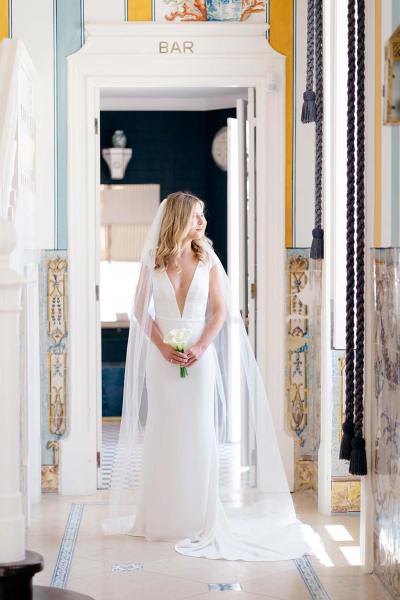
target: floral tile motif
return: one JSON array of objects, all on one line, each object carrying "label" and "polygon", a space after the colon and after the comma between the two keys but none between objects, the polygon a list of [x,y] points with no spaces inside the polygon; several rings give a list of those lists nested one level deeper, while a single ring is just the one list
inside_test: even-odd
[{"label": "floral tile motif", "polygon": [[300,447],[303,447],[306,439],[304,434],[308,423],[308,398],[309,392],[308,385],[309,373],[308,366],[309,344],[309,309],[308,305],[301,296],[302,292],[306,289],[309,283],[309,259],[300,252],[296,254],[289,254],[287,258],[287,280],[288,284],[287,307],[287,330],[288,334],[287,343],[287,382],[288,404],[288,427],[298,438]]},{"label": "floral tile motif", "polygon": [[40,332],[41,382],[41,431],[42,453],[42,491],[47,492],[57,492],[58,486],[58,440],[66,432],[67,418],[67,273],[67,251],[44,250],[41,257],[39,293],[40,297]]},{"label": "floral tile motif", "polygon": [[50,337],[56,342],[60,342],[66,333],[66,323],[67,319],[66,302],[67,261],[63,258],[57,257],[48,261],[48,269],[47,273],[48,287],[48,328]]},{"label": "floral tile motif", "polygon": [[320,271],[315,269],[309,262],[309,249],[289,249],[287,255],[287,356],[286,373],[287,395],[287,426],[289,431],[293,433],[298,443],[296,447],[295,480],[296,490],[316,489],[316,480],[317,467],[316,460],[319,443],[319,374],[315,358],[316,346],[318,342],[318,324],[320,303],[319,284]]},{"label": "floral tile motif", "polygon": [[52,352],[48,352],[48,374],[49,387],[48,391],[49,405],[48,417],[49,421],[49,432],[61,435],[65,432],[66,424],[66,375],[67,353],[57,348]]},{"label": "floral tile motif", "polygon": [[400,560],[398,550],[400,541],[400,416],[400,248],[387,248],[372,250],[373,302],[373,371],[374,413],[372,417],[372,429],[374,451],[372,463],[372,483],[375,503],[374,526],[374,569],[381,581],[393,597],[397,597],[400,586]]},{"label": "floral tile motif", "polygon": [[[158,0],[155,5],[155,20],[165,22],[222,21],[238,22],[249,21],[266,22],[267,18],[267,4],[266,0]],[[178,53],[180,50],[177,45],[176,50]]]}]

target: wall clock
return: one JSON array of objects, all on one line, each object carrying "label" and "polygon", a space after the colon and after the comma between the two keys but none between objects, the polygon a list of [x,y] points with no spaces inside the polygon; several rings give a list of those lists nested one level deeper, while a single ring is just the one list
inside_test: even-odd
[{"label": "wall clock", "polygon": [[225,126],[218,130],[213,139],[211,151],[214,160],[220,169],[227,171],[227,127]]}]

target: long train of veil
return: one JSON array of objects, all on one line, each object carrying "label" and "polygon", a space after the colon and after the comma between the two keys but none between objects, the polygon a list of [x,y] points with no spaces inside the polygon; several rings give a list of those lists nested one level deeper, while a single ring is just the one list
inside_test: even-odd
[{"label": "long train of veil", "polygon": [[[225,303],[225,320],[214,341],[217,367],[215,386],[215,429],[220,451],[220,467],[225,460],[229,467],[218,470],[224,474],[219,483],[220,495],[231,531],[241,540],[251,538],[253,545],[261,549],[260,553],[254,552],[252,560],[267,560],[299,557],[310,550],[304,535],[304,526],[297,518],[284,469],[264,384],[239,311],[233,305],[229,278],[220,260],[209,242],[204,242],[210,260],[217,269],[219,286]],[[152,271],[166,199],[161,202],[145,241],[141,256],[141,269],[132,310],[127,352],[121,426],[112,470],[108,514],[101,526],[106,534],[129,533],[134,523],[141,472],[143,441],[146,425],[147,405],[145,371],[154,308],[152,298]],[[229,416],[234,402],[240,415],[241,433],[233,439]],[[219,557],[215,552],[210,551],[209,558]],[[185,553],[184,543],[178,551]],[[211,316],[208,306],[206,320]],[[264,543],[270,546],[262,552]],[[232,559],[241,556],[233,552]],[[207,556],[204,551],[198,556]]]}]

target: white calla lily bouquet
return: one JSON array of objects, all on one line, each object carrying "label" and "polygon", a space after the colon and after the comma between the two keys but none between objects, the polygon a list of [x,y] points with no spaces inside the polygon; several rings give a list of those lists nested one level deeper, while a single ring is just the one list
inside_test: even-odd
[{"label": "white calla lily bouquet", "polygon": [[[192,336],[192,330],[185,328],[181,328],[179,329],[172,329],[165,335],[163,339],[164,343],[168,344],[178,351],[183,352],[187,349],[189,340]],[[180,366],[180,375],[182,378],[187,376],[188,372],[186,366]]]}]

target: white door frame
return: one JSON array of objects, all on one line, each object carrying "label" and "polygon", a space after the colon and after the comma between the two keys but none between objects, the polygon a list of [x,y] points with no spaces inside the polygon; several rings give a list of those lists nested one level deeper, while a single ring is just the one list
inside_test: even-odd
[{"label": "white door frame", "polygon": [[[285,430],[286,401],[285,376],[285,297],[285,58],[273,50],[266,41],[267,24],[201,23],[173,24],[145,23],[86,25],[86,42],[81,50],[68,57],[68,239],[69,305],[68,370],[69,390],[67,414],[68,422],[67,435],[60,440],[60,490],[62,494],[88,494],[96,492],[96,441],[99,358],[98,337],[99,325],[96,308],[96,231],[99,185],[98,176],[99,142],[95,135],[94,122],[98,114],[98,101],[101,87],[252,87],[256,88],[257,130],[257,301],[257,345],[258,361],[265,383],[282,455],[291,489],[294,477],[294,440]],[[171,53],[163,52],[167,47],[175,50]]]}]

